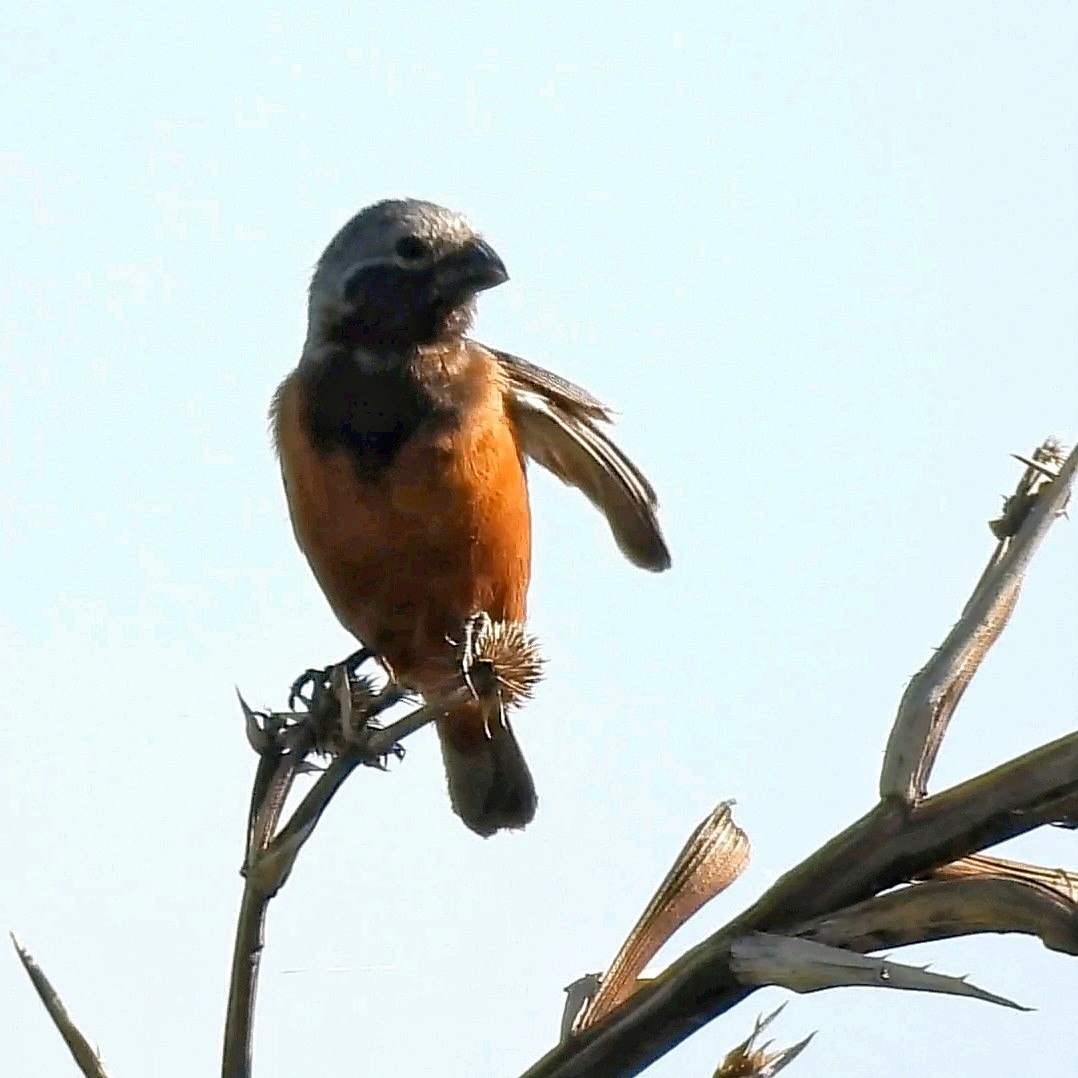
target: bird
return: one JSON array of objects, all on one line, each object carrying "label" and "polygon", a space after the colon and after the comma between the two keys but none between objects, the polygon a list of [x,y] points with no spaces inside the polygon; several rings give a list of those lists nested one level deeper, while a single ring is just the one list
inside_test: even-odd
[{"label": "bird", "polygon": [[[657,516],[657,495],[646,477],[604,432],[613,415],[601,401],[562,376],[469,337],[479,294],[509,280],[503,260],[465,216],[434,203],[410,198],[382,200],[358,212],[334,236],[317,262],[308,291],[308,328],[298,364],[272,396],[270,423],[295,538],[340,625],[387,662],[396,682],[429,698],[459,672],[454,644],[469,618],[480,611],[497,620],[524,622],[531,571],[532,539],[526,461],[530,459],[580,491],[604,514],[619,549],[633,565],[657,573],[672,562]],[[536,815],[537,797],[531,772],[508,720],[491,729],[477,700],[469,701],[436,720],[452,808],[470,830],[483,836],[524,828]]]}]

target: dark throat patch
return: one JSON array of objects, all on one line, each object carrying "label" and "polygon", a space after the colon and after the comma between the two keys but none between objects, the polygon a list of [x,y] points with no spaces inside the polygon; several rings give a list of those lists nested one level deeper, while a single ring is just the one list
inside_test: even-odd
[{"label": "dark throat patch", "polygon": [[343,448],[352,456],[359,477],[371,482],[390,466],[407,440],[426,422],[451,421],[456,409],[446,384],[424,376],[407,354],[377,369],[363,364],[350,350],[342,349],[309,364],[301,364],[300,373],[306,406],[308,428],[315,446],[324,451]]}]

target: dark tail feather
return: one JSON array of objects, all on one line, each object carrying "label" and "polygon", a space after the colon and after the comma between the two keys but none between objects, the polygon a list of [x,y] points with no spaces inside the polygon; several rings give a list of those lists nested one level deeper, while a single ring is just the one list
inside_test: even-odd
[{"label": "dark tail feather", "polygon": [[531,773],[510,725],[495,726],[488,735],[483,729],[482,717],[477,704],[466,709],[452,713],[437,724],[452,807],[468,828],[483,837],[488,837],[500,830],[520,830],[534,818],[537,805],[537,797]]}]

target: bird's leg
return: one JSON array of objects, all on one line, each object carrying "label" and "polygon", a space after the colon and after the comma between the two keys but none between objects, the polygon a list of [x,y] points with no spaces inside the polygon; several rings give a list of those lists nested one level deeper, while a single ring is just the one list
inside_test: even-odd
[{"label": "bird's leg", "polygon": [[[380,659],[388,678],[386,685],[377,694],[368,679],[354,684],[351,702],[353,713],[358,712],[357,721],[353,721],[351,713],[346,721],[342,721],[342,731],[345,740],[361,751],[369,735],[384,728],[382,723],[376,717],[411,695],[410,691],[397,680],[394,670],[387,660]],[[367,765],[384,769],[386,756],[373,756],[363,761]],[[388,751],[398,759],[403,759],[405,752],[403,746],[396,744]]]},{"label": "bird's leg", "polygon": [[492,631],[493,621],[485,611],[479,611],[470,617],[463,627],[463,638],[460,645],[460,667],[465,683],[479,702],[483,711],[485,731],[489,739],[493,727],[504,728],[507,724],[504,707],[497,685],[496,669],[490,661],[479,654],[481,636]]}]

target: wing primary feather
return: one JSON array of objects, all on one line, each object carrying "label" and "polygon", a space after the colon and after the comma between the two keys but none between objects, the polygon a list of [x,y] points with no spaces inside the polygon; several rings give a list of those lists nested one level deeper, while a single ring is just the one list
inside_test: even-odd
[{"label": "wing primary feather", "polygon": [[670,556],[657,519],[657,501],[654,489],[640,470],[587,415],[573,413],[538,394],[518,392],[509,398],[524,453],[564,482],[579,489],[605,516],[620,549],[633,564],[652,571],[662,571],[670,566]]}]

